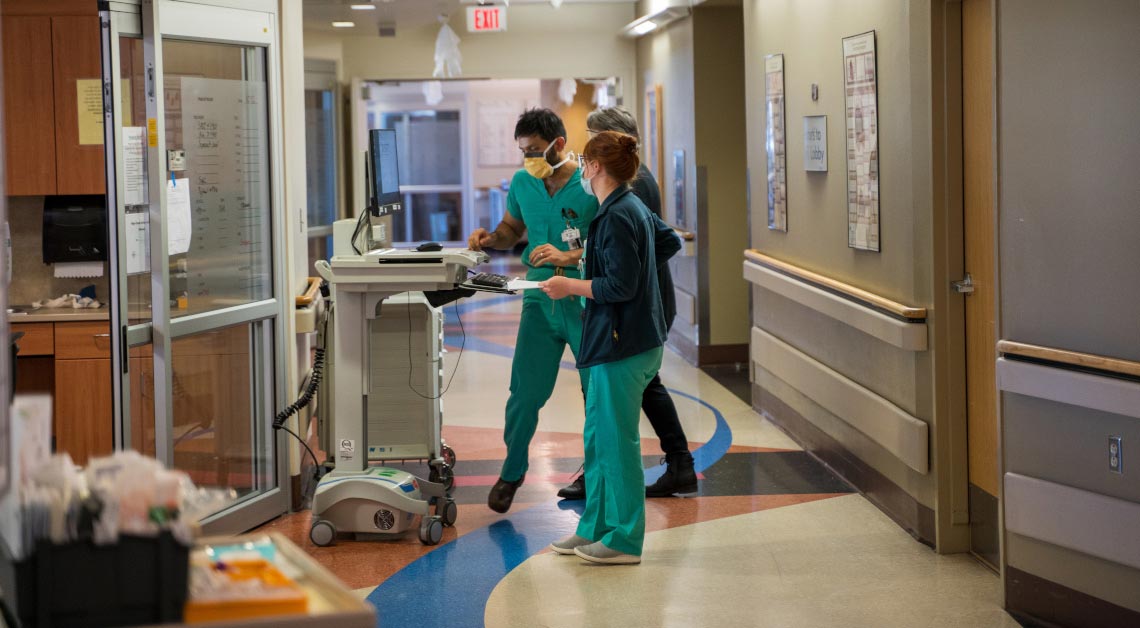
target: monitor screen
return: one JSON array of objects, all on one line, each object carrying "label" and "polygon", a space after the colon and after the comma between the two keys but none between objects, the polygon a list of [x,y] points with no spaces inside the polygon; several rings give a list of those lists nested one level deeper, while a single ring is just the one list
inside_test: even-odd
[{"label": "monitor screen", "polygon": [[377,216],[382,216],[402,209],[402,198],[399,188],[397,137],[395,130],[387,129],[370,129],[368,156],[372,205],[372,213]]}]

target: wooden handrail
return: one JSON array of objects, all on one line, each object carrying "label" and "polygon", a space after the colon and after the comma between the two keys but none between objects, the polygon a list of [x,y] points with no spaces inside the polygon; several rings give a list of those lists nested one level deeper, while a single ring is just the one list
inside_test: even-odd
[{"label": "wooden handrail", "polygon": [[301,295],[296,296],[295,301],[295,305],[299,307],[306,307],[312,304],[320,287],[322,279],[318,277],[308,277],[308,286],[305,292]]},{"label": "wooden handrail", "polygon": [[744,253],[747,260],[775,270],[803,281],[826,289],[848,298],[868,305],[896,316],[915,321],[925,320],[927,315],[926,308],[908,306],[845,283],[824,276],[768,256],[754,249],[746,249]]},{"label": "wooden handrail", "polygon": [[1084,353],[1011,341],[1003,340],[997,343],[997,349],[1000,354],[1006,354],[1053,362],[1098,370],[1133,377],[1140,377],[1140,362],[1126,360],[1093,354]]}]

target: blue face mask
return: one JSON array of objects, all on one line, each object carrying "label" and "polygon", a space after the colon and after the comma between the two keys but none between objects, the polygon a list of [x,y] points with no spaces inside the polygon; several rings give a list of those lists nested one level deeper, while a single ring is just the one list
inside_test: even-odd
[{"label": "blue face mask", "polygon": [[590,196],[596,196],[592,188],[591,178],[587,178],[584,174],[584,170],[585,166],[584,161],[580,166],[581,175],[580,180],[583,189],[586,194]]}]

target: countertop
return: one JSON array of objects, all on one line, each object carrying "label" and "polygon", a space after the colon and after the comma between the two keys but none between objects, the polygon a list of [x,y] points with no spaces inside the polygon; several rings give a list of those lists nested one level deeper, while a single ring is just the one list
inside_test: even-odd
[{"label": "countertop", "polygon": [[42,308],[34,310],[29,307],[16,305],[11,307],[20,311],[8,314],[8,320],[10,324],[29,323],[68,322],[109,321],[109,309],[105,306],[95,309],[51,308]]}]

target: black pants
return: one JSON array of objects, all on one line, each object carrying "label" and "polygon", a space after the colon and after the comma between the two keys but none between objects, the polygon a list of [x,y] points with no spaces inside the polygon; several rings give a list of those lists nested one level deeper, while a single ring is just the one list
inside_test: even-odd
[{"label": "black pants", "polygon": [[683,452],[688,452],[688,442],[682,427],[674,404],[668,392],[662,383],[658,373],[648,384],[643,394],[642,407],[660,441],[662,450],[667,454]]}]

